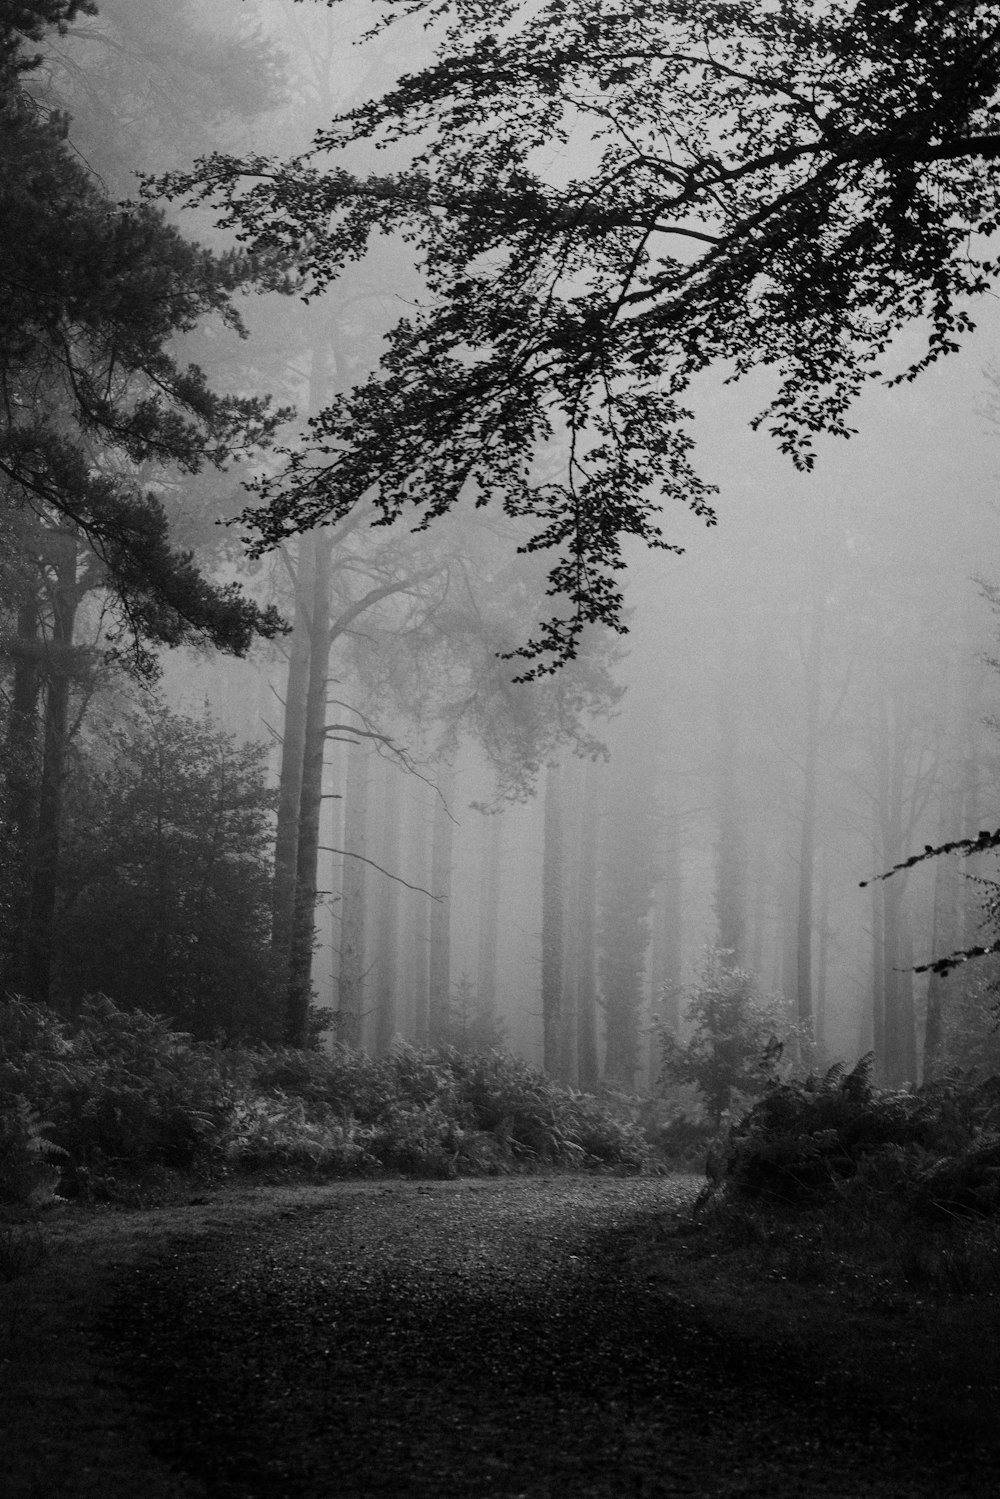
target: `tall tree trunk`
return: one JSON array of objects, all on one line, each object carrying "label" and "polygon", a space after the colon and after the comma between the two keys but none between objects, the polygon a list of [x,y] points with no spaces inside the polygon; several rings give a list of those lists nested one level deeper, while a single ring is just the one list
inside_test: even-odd
[{"label": "tall tree trunk", "polygon": [[[408,893],[407,956],[408,989],[411,997],[411,1033],[414,1044],[420,1047],[428,1045],[430,1026],[429,1012],[430,922],[434,902],[425,894],[415,890]],[[431,889],[429,824],[432,816],[428,811],[426,791],[421,781],[411,790],[407,823],[408,869],[411,882],[426,889]]]},{"label": "tall tree trunk", "polygon": [[[940,856],[935,860],[933,908],[930,957],[937,958],[956,950],[961,944],[961,874],[956,860],[950,856]],[[948,976],[932,971],[928,980],[923,1055],[923,1081],[930,1081],[941,1072],[944,1044],[944,1029]],[[963,788],[957,763],[951,757],[944,768],[949,779],[941,794],[938,827],[938,844],[957,837],[962,827]]]},{"label": "tall tree trunk", "polygon": [[873,1049],[876,1060],[876,1071],[880,1067],[885,1054],[885,989],[884,882],[874,882],[871,887],[872,893],[872,986],[870,1023],[864,1030],[871,1045],[861,1044],[864,1050]]},{"label": "tall tree trunk", "polygon": [[50,602],[52,621],[45,661],[45,695],[42,772],[38,797],[36,832],[25,962],[26,994],[35,1001],[46,1004],[51,999],[54,927],[59,880],[63,797],[68,744],[70,692],[75,621],[79,600],[77,580],[77,539],[74,533],[60,533],[49,538],[54,579]]},{"label": "tall tree trunk", "polygon": [[304,1046],[308,1039],[308,1015],[312,991],[311,973],[315,943],[315,915],[326,737],[327,695],[330,643],[330,603],[332,536],[328,531],[312,531],[307,541],[312,550],[312,593],[309,608],[309,661],[296,856],[296,889],[289,979],[286,1040],[293,1046]]},{"label": "tall tree trunk", "polygon": [[611,764],[612,794],[609,798],[601,856],[600,895],[600,986],[606,1038],[604,1074],[607,1079],[630,1090],[635,1087],[644,1049],[644,1015],[648,985],[647,959],[651,936],[651,913],[655,900],[659,808],[655,797],[656,767],[649,752],[634,741],[625,741]]},{"label": "tall tree trunk", "polygon": [[343,881],[341,896],[340,956],[337,1025],[337,1039],[352,1047],[359,1047],[362,1039],[366,945],[366,913],[367,867],[363,861],[367,851],[367,827],[369,752],[364,740],[355,740],[348,749],[345,795]]},{"label": "tall tree trunk", "polygon": [[714,900],[717,922],[718,944],[726,966],[746,967],[746,891],[747,863],[746,830],[739,781],[738,709],[735,692],[728,686],[720,692],[718,711],[718,756],[716,778],[717,838],[715,852],[715,891]]},{"label": "tall tree trunk", "polygon": [[813,996],[813,904],[815,861],[817,782],[820,730],[819,722],[822,666],[825,626],[825,604],[820,598],[812,604],[809,638],[804,660],[805,682],[805,719],[803,781],[803,796],[799,840],[796,963],[796,1017],[800,1035],[799,1048],[803,1062],[812,1064],[815,1039],[815,1026]]},{"label": "tall tree trunk", "polygon": [[294,572],[294,618],[286,676],[275,840],[272,900],[272,945],[284,971],[286,993],[288,988],[294,926],[298,838],[306,728],[306,705],[309,679],[310,609],[314,586],[315,549],[307,537],[300,541]]},{"label": "tall tree trunk", "polygon": [[[663,794],[663,816],[659,854],[659,882],[653,924],[651,978],[651,1012],[655,1020],[671,1035],[679,1035],[681,1018],[683,913],[683,892],[680,838],[681,820],[676,803],[676,795],[668,774],[667,784]],[[649,1061],[649,1086],[654,1092],[659,1083],[661,1064],[655,1026]]]},{"label": "tall tree trunk", "polygon": [[[398,957],[397,951],[400,901],[400,886],[397,880],[382,875],[381,880],[376,951],[376,986],[373,1049],[376,1056],[386,1056],[397,1031]],[[384,869],[394,873],[399,867],[401,841],[399,768],[387,757],[383,760],[382,799],[382,823],[379,861]]]},{"label": "tall tree trunk", "polygon": [[455,797],[456,775],[454,759],[441,756],[432,829],[431,889],[437,899],[431,904],[430,927],[428,1028],[430,1045],[441,1045],[448,1039],[451,1013],[450,942],[451,938],[450,917],[454,825],[452,809]]},{"label": "tall tree trunk", "polygon": [[477,1006],[484,1034],[495,1034],[497,1013],[497,964],[502,864],[503,821],[500,813],[487,817],[480,853],[477,972]]},{"label": "tall tree trunk", "polygon": [[550,1077],[559,1078],[562,1070],[564,923],[564,880],[563,813],[559,768],[551,763],[546,770],[544,798],[541,994],[543,1025],[543,1069]]},{"label": "tall tree trunk", "polygon": [[601,801],[601,778],[599,765],[590,761],[585,775],[579,846],[579,871],[575,917],[575,951],[577,1006],[577,1073],[580,1088],[596,1090],[600,1079],[597,1027],[597,871]]},{"label": "tall tree trunk", "polygon": [[914,961],[914,948],[912,930],[909,920],[904,914],[900,921],[898,947],[900,962],[897,978],[899,993],[899,1054],[901,1081],[911,1084],[918,1082],[918,1062],[913,967]]},{"label": "tall tree trunk", "polygon": [[36,833],[37,797],[40,778],[38,713],[40,692],[39,661],[41,649],[38,599],[33,590],[17,611],[13,682],[5,750],[6,798],[11,830],[10,863],[14,882],[10,926],[3,953],[2,989],[17,993],[26,987],[25,945],[30,917],[30,897]]},{"label": "tall tree trunk", "polygon": [[830,872],[828,859],[823,859],[822,865],[816,972],[815,1007],[815,1035],[817,1057],[821,1063],[826,1059],[828,1035],[828,989],[829,955],[833,934],[830,924]]}]

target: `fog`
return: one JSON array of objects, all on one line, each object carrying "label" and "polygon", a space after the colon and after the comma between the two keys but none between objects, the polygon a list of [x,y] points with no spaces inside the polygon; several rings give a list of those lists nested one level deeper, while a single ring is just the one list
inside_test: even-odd
[{"label": "fog", "polygon": [[[159,692],[169,707],[267,747],[269,782],[279,789],[292,713],[305,713],[304,681],[288,683],[325,588],[327,715],[316,848],[316,929],[310,981],[328,1045],[339,1039],[382,1053],[397,1040],[507,1046],[569,1083],[642,1091],[659,1087],[658,1025],[683,1035],[691,996],[737,969],[778,1017],[788,1063],[819,1067],[876,1049],[881,1080],[900,1085],[949,1064],[970,1065],[997,1052],[982,1002],[990,964],[965,966],[948,978],[912,972],[934,958],[994,937],[983,923],[993,864],[939,859],[861,887],[923,848],[993,827],[998,780],[996,615],[983,588],[1000,583],[1000,388],[991,373],[1000,333],[996,300],[983,300],[961,355],[898,387],[872,386],[851,415],[852,440],[821,440],[815,471],[799,474],[749,422],[766,397],[761,382],[726,386],[720,370],[698,383],[696,428],[702,471],[717,487],[717,526],[668,511],[664,534],[685,551],[629,554],[627,637],[592,632],[580,658],[554,677],[513,685],[517,664],[502,660],[545,614],[544,577],[535,559],[515,553],[523,534],[488,511],[436,521],[426,532],[351,524],[301,537],[249,564],[230,537],[212,565],[297,623],[296,632],[237,661],[215,652],[163,651]],[[160,61],[163,39],[154,7],[113,0],[48,47],[50,77],[74,118],[72,141],[117,195],[135,192],[134,173],[179,167],[211,147],[293,154],[348,100],[377,90],[415,59],[394,32],[362,67],[342,43],[352,12],[271,1],[180,6],[182,24],[216,37],[257,35],[277,68],[265,92],[252,70],[187,123]],[[190,342],[215,383],[296,405],[284,439],[294,446],[305,417],[376,365],[384,330],[415,291],[405,245],[390,242],[309,305],[274,294],[243,301],[247,341],[204,328]],[[86,81],[111,66],[100,35],[131,38],[132,70],[113,109],[142,117],[142,88],[156,102],[149,131],[114,132]],[[184,231],[226,244],[208,209],[169,209]],[[213,502],[228,516],[241,509],[252,470],[231,472]],[[175,496],[181,530],[205,499],[181,484]]]}]

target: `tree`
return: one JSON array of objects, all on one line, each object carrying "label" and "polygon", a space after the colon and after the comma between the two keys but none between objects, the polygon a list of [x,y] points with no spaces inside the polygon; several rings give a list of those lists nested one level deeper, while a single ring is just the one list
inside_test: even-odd
[{"label": "tree", "polygon": [[103,755],[94,753],[73,780],[68,798],[57,924],[54,936],[54,994],[59,1002],[72,1006],[88,993],[103,992],[126,1008],[141,1003],[201,1037],[279,1040],[278,969],[270,950],[270,824],[274,798],[266,784],[263,746],[239,744],[208,721],[186,718],[154,705],[131,727],[114,731]]},{"label": "tree", "polygon": [[728,952],[709,952],[698,984],[683,1013],[691,1028],[689,1038],[683,1042],[666,1026],[659,1027],[664,1079],[697,1088],[710,1121],[719,1128],[724,1114],[735,1102],[758,1095],[773,1071],[789,1032],[779,1001],[759,994],[752,975],[732,964]]},{"label": "tree", "polygon": [[658,878],[655,857],[660,814],[655,791],[657,766],[656,747],[642,737],[618,743],[612,753],[611,768],[618,773],[606,798],[601,849],[599,896],[599,950],[600,1002],[605,1024],[605,1079],[632,1089],[642,1060],[641,1021],[646,998],[646,962],[652,931],[651,915]]},{"label": "tree", "polygon": [[[397,324],[379,371],[329,405],[248,514],[266,547],[299,528],[341,516],[366,493],[388,522],[415,507],[424,524],[466,495],[536,519],[528,549],[555,552],[549,580],[556,612],[519,650],[536,672],[570,657],[587,620],[622,628],[623,537],[669,548],[659,523],[662,500],[684,504],[712,523],[711,490],[693,467],[686,401],[693,378],[714,365],[735,379],[766,368],[774,393],[756,418],[797,466],[810,467],[817,432],[849,436],[849,408],[866,380],[883,376],[894,334],[926,319],[927,349],[890,377],[909,380],[955,348],[973,325],[966,299],[988,292],[997,269],[988,240],[1000,221],[996,103],[1000,74],[1000,4],[967,0],[846,0],[735,6],[727,0],[626,0],[611,9],[588,0],[412,1],[372,28],[434,18],[437,56],[382,95],[341,115],[292,161],[215,155],[161,184],[168,192],[211,201],[252,250],[286,253],[303,269],[310,295],[321,291],[379,235],[402,234],[414,248],[427,291]],[[372,148],[387,148],[398,169],[370,175],[350,168]],[[558,474],[538,459],[557,455]]]},{"label": "tree", "polygon": [[73,144],[115,197],[134,195],[137,171],[153,171],[194,157],[208,139],[234,145],[242,139],[246,124],[279,107],[287,85],[285,57],[273,38],[266,38],[249,5],[217,0],[209,12],[195,0],[177,0],[167,9],[153,0],[99,0],[99,5],[80,5],[56,34],[46,33],[31,91],[43,105],[70,112]]},{"label": "tree", "polygon": [[563,1040],[566,992],[565,955],[566,860],[562,776],[559,765],[549,764],[545,775],[543,836],[541,994],[543,1026],[543,1069],[551,1077],[564,1079],[565,1059]]},{"label": "tree", "polygon": [[0,259],[0,408],[0,474],[3,506],[34,512],[44,526],[75,536],[91,555],[116,617],[119,648],[143,671],[154,667],[147,643],[207,642],[243,654],[257,634],[274,634],[281,624],[273,610],[262,610],[233,585],[215,585],[198,566],[191,552],[175,545],[155,481],[157,467],[166,465],[190,475],[268,441],[282,415],[259,398],[216,394],[198,366],[180,363],[173,342],[214,316],[241,329],[231,296],[251,282],[283,286],[282,277],[244,253],[217,256],[189,242],[150,205],[115,205],[65,144],[66,116],[41,109],[28,88],[37,56],[24,45],[91,6],[31,2],[0,22],[0,209],[5,228]]}]

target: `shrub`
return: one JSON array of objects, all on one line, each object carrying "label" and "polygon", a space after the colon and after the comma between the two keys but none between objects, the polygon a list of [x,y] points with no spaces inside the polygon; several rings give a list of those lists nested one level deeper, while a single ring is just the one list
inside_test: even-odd
[{"label": "shrub", "polygon": [[793,1203],[827,1198],[858,1175],[868,1192],[884,1191],[907,1199],[915,1210],[929,1215],[954,1213],[988,1215],[1000,1210],[1000,1080],[992,1078],[980,1083],[958,1073],[911,1092],[880,1090],[872,1086],[873,1055],[867,1055],[849,1073],[842,1062],[823,1075],[773,1085],[764,1096],[728,1133],[722,1152],[722,1178],[734,1192],[747,1197],[770,1197]]},{"label": "shrub", "polygon": [[644,1120],[644,1134],[651,1148],[667,1167],[676,1171],[703,1172],[710,1151],[717,1137],[718,1131],[710,1121],[695,1118],[677,1107],[663,1106],[659,1109],[647,1108]]},{"label": "shrub", "polygon": [[683,1042],[662,1024],[657,1027],[664,1081],[694,1086],[710,1124],[717,1130],[726,1112],[761,1093],[774,1074],[774,1068],[785,1042],[794,1034],[785,1017],[783,1000],[759,993],[753,975],[741,969],[725,965],[719,953],[709,953],[702,976],[685,1009],[684,1017],[692,1032]]},{"label": "shrub", "polygon": [[54,1160],[67,1154],[46,1134],[52,1127],[49,1122],[41,1120],[31,1103],[20,1093],[0,1100],[0,1203],[40,1207],[54,1200],[62,1175]]},{"label": "shrub", "polygon": [[101,996],[86,1001],[76,1021],[65,1021],[50,1010],[13,998],[0,1005],[0,1092],[20,1093],[48,1121],[47,1132],[66,1160],[67,1189],[104,1195],[103,1184],[124,1171],[143,1171],[155,1167],[188,1170],[205,1154],[212,1136],[230,1106],[230,1089],[218,1050],[193,1044],[185,1035],[173,1032],[163,1020],[140,1011],[124,1012]]},{"label": "shrub", "polygon": [[348,1174],[386,1169],[423,1175],[449,1176],[539,1167],[643,1169],[651,1152],[640,1125],[621,1101],[602,1100],[559,1086],[513,1055],[399,1047],[383,1061],[338,1045],[331,1054],[285,1048],[221,1048],[172,1030],[164,1019],[138,1010],[124,1011],[101,996],[88,1000],[73,1022],[18,998],[0,1004],[0,1093],[20,1101],[0,1115],[0,1195],[54,1192],[58,1174],[49,1157],[65,1160],[65,1187],[71,1192],[135,1203],[162,1189],[171,1172],[204,1169]]}]

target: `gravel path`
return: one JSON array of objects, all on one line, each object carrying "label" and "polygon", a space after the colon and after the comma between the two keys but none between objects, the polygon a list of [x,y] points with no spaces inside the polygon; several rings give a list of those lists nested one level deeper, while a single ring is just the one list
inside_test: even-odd
[{"label": "gravel path", "polygon": [[1000,1454],[970,1456],[968,1432],[951,1442],[898,1400],[862,1367],[864,1347],[838,1364],[805,1339],[782,1335],[762,1347],[760,1325],[740,1329],[738,1302],[720,1325],[663,1266],[664,1224],[695,1190],[688,1180],[546,1178],[463,1183],[342,1185],[265,1223],[242,1223],[208,1235],[174,1236],[161,1252],[127,1270],[118,1295],[115,1340],[133,1373],[156,1451],[215,1499],[651,1499],[655,1496],[730,1496],[745,1499],[913,1499],[1000,1494]]}]

